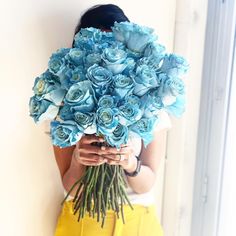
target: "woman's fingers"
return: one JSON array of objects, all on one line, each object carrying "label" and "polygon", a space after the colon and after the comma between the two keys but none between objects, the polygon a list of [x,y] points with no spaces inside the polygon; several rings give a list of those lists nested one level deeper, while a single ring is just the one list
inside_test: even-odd
[{"label": "woman's fingers", "polygon": [[87,161],[99,161],[104,160],[104,157],[94,154],[83,154],[83,155],[79,157],[79,159]]},{"label": "woman's fingers", "polygon": [[111,147],[107,147],[103,146],[99,149],[102,149],[99,151],[99,155],[114,154],[114,155],[118,154],[122,154],[131,153],[132,151],[132,149],[131,148],[127,146],[128,147],[123,147],[120,149],[115,148]]},{"label": "woman's fingers", "polygon": [[77,158],[77,159],[81,164],[86,165],[100,165],[106,162],[107,162],[107,160],[100,156],[96,155],[91,155],[93,154],[88,155],[85,154],[81,156],[80,154]]},{"label": "woman's fingers", "polygon": [[88,154],[88,153],[100,155],[109,155],[109,154],[113,155],[124,154],[128,154],[132,153],[132,149],[128,147],[122,148],[119,150],[116,149],[116,148],[101,146],[103,147],[88,145],[89,144],[84,145],[80,145],[79,150],[79,151],[81,154],[84,153]]},{"label": "woman's fingers", "polygon": [[112,165],[121,165],[121,166],[125,165],[130,161],[127,159],[120,161],[109,159],[107,159],[107,164]]},{"label": "woman's fingers", "polygon": [[95,135],[85,135],[76,146],[77,159],[81,164],[86,165],[94,165],[92,166],[100,165],[106,163],[110,164],[111,165],[119,165],[126,164],[126,162],[129,162],[129,157],[133,154],[133,150],[129,144],[125,145],[121,145],[121,148],[119,149],[112,147],[93,145],[93,143],[103,143],[104,139]]},{"label": "woman's fingers", "polygon": [[97,142],[104,142],[104,139],[101,137],[99,137],[95,135],[86,135],[82,137],[80,141],[80,143],[81,145],[86,144],[91,144]]},{"label": "woman's fingers", "polygon": [[119,153],[120,154],[113,154],[103,155],[103,157],[108,159],[109,160],[119,161],[123,161],[129,158],[130,154],[131,153],[127,153],[123,154]]},{"label": "woman's fingers", "polygon": [[88,161],[84,161],[80,163],[87,166],[96,166],[106,163],[104,161],[100,162],[92,162]]},{"label": "woman's fingers", "polygon": [[120,162],[108,160],[110,161],[106,162],[110,165],[119,165],[120,163]]},{"label": "woman's fingers", "polygon": [[88,154],[89,153],[94,154],[101,155],[102,153],[101,147],[97,146],[93,146],[89,144],[83,144],[85,145],[81,145],[79,148],[79,152],[82,153]]}]

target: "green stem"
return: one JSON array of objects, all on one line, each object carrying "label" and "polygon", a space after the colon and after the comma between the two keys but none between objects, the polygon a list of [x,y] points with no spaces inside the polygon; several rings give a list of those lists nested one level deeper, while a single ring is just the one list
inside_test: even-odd
[{"label": "green stem", "polygon": [[132,210],[134,209],[130,201],[129,200],[125,190],[123,186],[121,184],[121,190],[124,197],[127,202]]},{"label": "green stem", "polygon": [[[83,178],[81,178],[83,189],[83,190],[80,195],[77,199],[75,198],[74,197],[75,203],[74,209],[74,213],[75,215],[79,208],[80,208],[83,206],[83,204],[80,204],[84,202],[84,200],[87,184],[90,180],[90,177],[92,172],[92,168],[90,167],[89,166],[86,170],[85,174]],[[81,208],[80,211],[80,217],[82,213]],[[80,189],[77,189],[77,193],[78,191]]]},{"label": "green stem", "polygon": [[99,187],[98,196],[98,203],[97,218],[98,223],[100,220],[101,205],[102,199],[101,200],[102,196],[102,193],[104,181],[105,173],[106,166],[103,163],[101,166],[101,182]]},{"label": "green stem", "polygon": [[115,199],[114,201],[115,196],[114,185],[112,185],[111,190],[111,202],[112,210],[115,211]]},{"label": "green stem", "polygon": [[123,198],[121,194],[121,214],[123,223],[125,224],[124,214],[123,207]]}]

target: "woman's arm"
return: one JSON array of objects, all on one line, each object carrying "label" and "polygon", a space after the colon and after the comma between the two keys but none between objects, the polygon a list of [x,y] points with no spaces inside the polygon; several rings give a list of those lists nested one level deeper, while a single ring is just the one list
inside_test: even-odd
[{"label": "woman's arm", "polygon": [[[140,156],[142,163],[140,171],[138,175],[134,177],[131,177],[127,176],[127,177],[129,184],[134,191],[138,193],[144,193],[149,191],[153,186],[155,182],[156,175],[159,167],[160,161],[165,157],[166,145],[166,141],[167,131],[168,130],[164,129],[160,131],[158,131],[154,134],[154,138],[152,142],[145,149],[143,145],[142,144],[142,148]],[[130,172],[134,171],[136,167],[132,170],[125,170],[129,172]]]},{"label": "woman's arm", "polygon": [[[163,129],[155,132],[153,141],[145,149],[142,145],[140,156],[142,163],[140,171],[138,175],[134,177],[127,176],[127,179],[131,188],[138,193],[143,193],[147,192],[151,189],[154,184],[157,172],[161,159],[165,157],[166,141],[167,129]],[[134,155],[134,151],[131,145],[125,146],[127,147],[122,147],[120,151],[118,151],[114,148],[103,148],[103,152],[101,153],[104,157],[108,159],[108,164],[121,165],[126,171],[131,173],[135,171],[137,165],[137,161]],[[126,156],[126,160],[123,161],[119,161],[119,154]]]},{"label": "woman's arm", "polygon": [[82,165],[74,160],[73,154],[76,146],[74,145],[69,147],[63,148],[53,145],[53,148],[56,161],[60,172],[62,183],[64,188],[68,191],[70,188],[74,183],[82,174],[84,170]]},{"label": "woman's arm", "polygon": [[71,146],[72,147],[61,148],[57,146],[53,145],[54,154],[57,164],[58,167],[60,172],[61,178],[62,180],[65,173],[69,168],[71,164],[72,155],[75,147],[75,145]]},{"label": "woman's arm", "polygon": [[[69,191],[72,186],[83,174],[85,170],[85,165],[82,164],[77,161],[75,157],[74,153],[73,151],[72,156],[70,166],[66,172],[65,173],[62,180],[64,188],[67,192]],[[76,188],[74,188],[70,194],[72,196],[74,196],[76,191]],[[74,151],[76,151],[77,146],[76,148],[75,146]]]}]

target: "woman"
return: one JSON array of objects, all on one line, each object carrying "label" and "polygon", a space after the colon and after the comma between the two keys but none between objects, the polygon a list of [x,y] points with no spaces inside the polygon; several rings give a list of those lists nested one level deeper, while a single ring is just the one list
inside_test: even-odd
[{"label": "woman", "polygon": [[[138,235],[147,236],[163,236],[162,229],[156,216],[154,204],[155,200],[153,194],[153,186],[160,161],[165,155],[166,136],[167,130],[171,126],[169,116],[164,112],[162,112],[159,123],[156,128],[153,141],[145,149],[140,139],[136,138],[129,141],[127,145],[122,147],[119,151],[115,148],[91,145],[95,142],[103,142],[104,140],[94,135],[84,135],[76,145],[65,148],[61,148],[53,146],[55,156],[61,175],[63,185],[65,189],[65,194],[71,187],[82,175],[85,170],[86,166],[95,166],[107,163],[111,165],[121,165],[125,171],[128,185],[127,192],[130,200],[134,208],[132,211],[128,205],[124,207],[124,213],[126,221],[124,225],[121,219],[117,219],[115,213],[110,210],[108,211],[105,224],[103,228],[92,218],[87,215],[81,220],[77,221],[78,217],[73,215],[72,202],[76,189],[71,192],[70,196],[64,204],[60,215],[58,219],[55,236],[73,236],[77,235],[84,236],[100,235],[109,236],[115,235],[116,236],[134,236]],[[117,6],[110,4],[105,5],[98,5],[85,12],[75,30],[75,35],[81,28],[92,27],[99,28],[105,31],[110,31],[115,21],[120,22],[125,21],[129,21],[122,10]],[[138,168],[138,156],[141,161],[141,167]]]}]

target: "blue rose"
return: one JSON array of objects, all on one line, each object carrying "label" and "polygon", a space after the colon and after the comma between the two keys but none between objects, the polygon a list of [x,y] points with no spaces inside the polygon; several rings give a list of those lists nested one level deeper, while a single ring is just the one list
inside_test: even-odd
[{"label": "blue rose", "polygon": [[90,38],[94,41],[92,42],[99,42],[101,41],[103,36],[103,32],[100,29],[92,27],[88,27],[86,28],[81,28],[79,32],[75,35],[75,40],[76,42],[77,38],[91,39]]},{"label": "blue rose", "polygon": [[158,121],[158,117],[154,117],[152,118],[142,118],[135,123],[130,126],[129,129],[131,131],[143,139],[144,144],[145,148],[153,139],[153,130]]},{"label": "blue rose", "polygon": [[75,66],[71,64],[66,62],[67,63],[65,63],[61,66],[60,71],[57,72],[57,76],[59,76],[61,85],[61,87],[67,90],[68,90],[71,84],[71,82],[70,82]]},{"label": "blue rose", "polygon": [[29,104],[29,108],[30,116],[34,119],[35,123],[41,123],[41,122],[46,120],[50,120],[54,119],[57,115],[59,110],[59,107],[55,105],[51,102],[47,100],[43,99],[40,99],[36,96],[34,96],[30,98]]},{"label": "blue rose", "polygon": [[93,87],[94,88],[96,93],[98,96],[103,95],[107,92],[111,82],[112,82],[112,73],[108,70],[107,69],[96,64],[94,64],[94,65],[88,68],[86,76],[91,82]]},{"label": "blue rose", "polygon": [[34,83],[33,90],[36,95],[41,96],[50,92],[55,89],[60,87],[60,83],[59,78],[47,70],[48,71],[46,71],[38,77],[36,78]]},{"label": "blue rose", "polygon": [[134,63],[135,62],[134,64],[136,64],[137,61],[141,58],[142,58],[142,54],[138,52],[135,52],[126,48],[127,58],[128,58],[130,59],[128,60],[133,59]]},{"label": "blue rose", "polygon": [[164,109],[170,114],[179,118],[185,111],[186,98],[185,94],[176,96],[176,101],[170,105],[166,106]]},{"label": "blue rose", "polygon": [[115,38],[113,32],[108,32],[102,31],[102,36],[101,40],[102,42],[106,42],[110,44],[113,44],[111,43],[115,42]]},{"label": "blue rose", "polygon": [[165,105],[163,103],[163,98],[160,96],[159,95],[158,90],[154,90],[149,93],[148,93],[143,97],[142,98],[142,109],[144,110],[143,115],[144,117],[149,118],[153,117],[158,115],[161,109],[163,109]]},{"label": "blue rose", "polygon": [[124,43],[126,43],[127,42],[130,36],[130,32],[134,31],[133,30],[133,23],[127,22],[121,22],[119,23],[115,22],[113,27],[111,27],[114,34],[115,39]]},{"label": "blue rose", "polygon": [[102,32],[102,36],[101,40],[94,45],[94,51],[96,51],[102,53],[104,49],[112,47],[114,48],[118,48],[122,49],[124,48],[124,44],[122,48],[122,44],[119,42],[118,42],[115,40],[113,32]]},{"label": "blue rose", "polygon": [[143,52],[143,51],[148,43],[152,42],[157,39],[157,36],[153,34],[154,30],[154,29],[144,26],[139,26],[138,24],[134,24],[134,27],[132,33],[130,33],[130,36],[127,42],[127,47],[132,50],[136,52]]},{"label": "blue rose", "polygon": [[74,40],[74,44],[75,48],[78,48],[82,50],[86,50],[89,53],[95,52],[99,52],[100,50],[100,48],[99,48],[103,35],[102,31],[100,29],[92,28],[94,27],[90,27],[86,28],[83,28],[75,35]]},{"label": "blue rose", "polygon": [[138,121],[142,116],[142,111],[139,106],[136,106],[130,103],[126,103],[123,105],[119,106],[119,122],[123,125],[128,126]]},{"label": "blue rose", "polygon": [[85,74],[85,70],[83,66],[75,66],[77,67],[72,66],[69,64],[63,66],[59,74],[61,85],[61,87],[65,88],[67,90],[75,83],[77,83],[86,80]]},{"label": "blue rose", "polygon": [[137,67],[136,70],[135,74],[133,73],[130,75],[133,77],[135,86],[134,87],[134,94],[138,96],[142,96],[150,90],[150,89],[158,86],[157,77],[155,70],[151,68],[147,65],[144,64]]},{"label": "blue rose", "polygon": [[74,145],[79,141],[83,134],[82,130],[80,130],[79,126],[73,121],[66,121],[62,122],[56,121],[51,121],[51,129],[50,127],[52,142],[53,144],[62,148],[67,147]]},{"label": "blue rose", "polygon": [[33,89],[34,93],[40,98],[38,99],[44,99],[48,100],[52,102],[56,105],[59,106],[61,103],[65,95],[66,91],[59,86],[61,85],[59,79],[59,78],[47,70],[46,72],[45,72],[35,79],[34,85],[32,89]]},{"label": "blue rose", "polygon": [[175,54],[168,54],[170,55],[165,55],[161,69],[161,71],[167,74],[168,76],[173,77],[177,77],[182,75],[186,73],[189,67],[189,66],[186,60],[182,57]]},{"label": "blue rose", "polygon": [[102,59],[104,63],[104,67],[105,67],[113,73],[113,74],[117,74],[122,73],[122,71],[126,68],[127,64],[126,61],[127,55],[125,51],[121,49],[111,48],[106,48],[103,52],[101,56]]},{"label": "blue rose", "polygon": [[79,64],[80,66],[83,62],[83,59],[85,55],[85,51],[81,50],[77,48],[71,48],[69,52],[65,57],[66,59],[70,61],[70,63],[72,63],[78,66]]},{"label": "blue rose", "polygon": [[109,108],[105,108],[101,107],[102,108],[98,108],[96,115],[97,127],[97,131],[105,136],[111,134],[115,129],[119,122],[118,121],[118,113],[116,109]]},{"label": "blue rose", "polygon": [[113,91],[113,95],[119,97],[120,99],[126,96],[129,96],[133,91],[134,87],[134,83],[133,79],[127,76],[120,74],[113,76],[113,85],[112,83]]},{"label": "blue rose", "polygon": [[89,126],[90,126],[94,123],[94,119],[95,117],[94,113],[88,112],[82,112],[76,111],[74,114],[74,119],[77,124],[84,129],[85,129]]},{"label": "blue rose", "polygon": [[137,52],[143,52],[147,44],[157,39],[157,36],[153,34],[154,30],[151,28],[144,26],[140,26],[137,24],[132,23],[128,22],[121,22],[119,23],[115,22],[113,27],[112,28],[112,29],[117,40],[124,42],[130,50]]},{"label": "blue rose", "polygon": [[74,119],[77,124],[83,129],[83,133],[88,134],[92,134],[96,133],[97,129],[95,119],[95,114],[90,112],[91,113],[85,112],[80,112],[78,111],[74,113]]},{"label": "blue rose", "polygon": [[88,38],[89,39],[84,38],[80,36],[80,37],[77,36],[74,42],[74,47],[80,49],[80,50],[84,50],[88,53],[90,53],[95,52],[94,45],[94,44],[93,40]]},{"label": "blue rose", "polygon": [[128,140],[128,129],[127,127],[120,124],[118,124],[115,129],[111,134],[106,136],[105,138],[108,143],[109,144],[114,147],[119,148],[120,148],[122,144],[127,144]]},{"label": "blue rose", "polygon": [[111,42],[109,46],[109,48],[118,49],[120,49],[126,51],[128,50],[125,44],[119,41],[115,40],[116,41]]},{"label": "blue rose", "polygon": [[65,104],[67,104],[74,107],[70,108],[74,111],[80,111],[89,112],[93,110],[94,108],[95,103],[92,89],[91,84],[91,82],[87,80],[85,80],[72,85],[68,91],[66,95],[64,100]]},{"label": "blue rose", "polygon": [[90,53],[92,54],[88,54],[85,58],[85,62],[84,63],[87,68],[88,68],[93,65],[96,64],[100,64],[101,62],[101,55],[98,53]]},{"label": "blue rose", "polygon": [[150,43],[145,47],[144,54],[143,53],[144,57],[160,58],[159,59],[159,60],[163,58],[164,57],[165,47],[163,45],[159,44],[156,42],[152,42]]},{"label": "blue rose", "polygon": [[160,74],[159,77],[160,84],[158,88],[158,93],[159,91],[160,96],[167,96],[171,95],[172,96],[176,96],[180,94],[184,94],[185,92],[185,85],[183,80],[176,77],[169,77],[164,74]]},{"label": "blue rose", "polygon": [[114,97],[110,95],[104,95],[101,97],[100,98],[98,102],[98,107],[108,108],[112,108],[115,107],[116,103]]},{"label": "blue rose", "polygon": [[59,49],[51,55],[51,56],[48,63],[48,68],[50,72],[56,75],[58,75],[58,74],[63,66],[64,66],[66,62],[65,57],[69,51],[71,49],[67,48],[62,48],[60,49]]},{"label": "blue rose", "polygon": [[124,104],[127,103],[131,104],[133,106],[141,107],[141,100],[138,96],[134,95],[128,95],[130,96],[126,96],[124,102]]},{"label": "blue rose", "polygon": [[130,74],[134,71],[136,63],[134,59],[130,57],[126,59],[126,67],[122,73],[123,75],[130,76]]},{"label": "blue rose", "polygon": [[72,120],[74,119],[74,115],[71,109],[71,106],[67,104],[64,104],[64,105],[60,107],[58,115],[59,115],[60,119],[65,120],[63,121],[68,120]]},{"label": "blue rose", "polygon": [[85,69],[81,66],[79,66],[75,68],[72,72],[70,79],[70,85],[72,85],[72,84],[86,80],[85,71]]},{"label": "blue rose", "polygon": [[156,72],[156,74],[162,73],[160,71],[160,70],[162,63],[162,58],[152,57],[143,57],[137,61],[136,66],[136,67],[144,65],[148,66],[148,67]]}]

